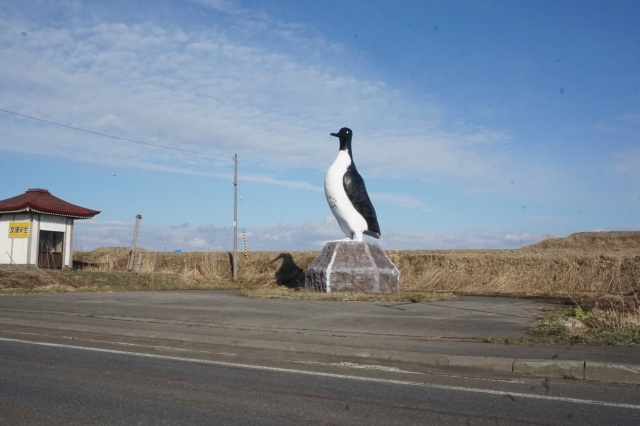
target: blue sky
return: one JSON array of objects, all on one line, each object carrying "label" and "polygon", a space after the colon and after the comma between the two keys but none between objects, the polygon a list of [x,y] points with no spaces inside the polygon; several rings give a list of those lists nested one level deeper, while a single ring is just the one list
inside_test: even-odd
[{"label": "blue sky", "polygon": [[[143,215],[137,245],[152,250],[230,250],[233,245],[233,154],[239,157],[239,231],[246,231],[249,250],[318,250],[327,241],[344,238],[328,207],[323,192],[324,173],[337,155],[338,141],[328,134],[346,126],[354,130],[353,154],[378,214],[383,237],[377,242],[386,249],[518,248],[551,236],[598,230],[640,230],[640,3],[636,1],[570,1],[286,0],[24,1],[0,1],[0,200],[38,186],[70,202],[103,212],[94,219],[76,222],[76,249],[130,245],[136,213]],[[91,133],[58,126],[24,116],[96,132]]]}]

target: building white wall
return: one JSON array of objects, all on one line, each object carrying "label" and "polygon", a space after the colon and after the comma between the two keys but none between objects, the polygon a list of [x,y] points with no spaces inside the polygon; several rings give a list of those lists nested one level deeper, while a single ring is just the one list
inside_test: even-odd
[{"label": "building white wall", "polygon": [[9,238],[5,238],[6,235],[8,235],[9,228],[9,224],[10,220],[5,216],[0,216],[0,265],[5,264],[10,264],[11,262],[10,256],[11,250],[11,241]]},{"label": "building white wall", "polygon": [[64,249],[64,260],[63,267],[73,268],[73,255],[74,251],[72,242],[73,240],[73,225],[74,219],[69,218],[65,218],[67,222],[65,226]]},{"label": "building white wall", "polygon": [[9,226],[10,222],[16,222],[31,221],[31,214],[25,213],[0,216],[0,264],[16,264],[20,265],[33,264],[33,262],[29,262],[29,244],[33,248],[33,222],[30,226],[30,238],[9,238]]},{"label": "building white wall", "polygon": [[[0,216],[0,265],[8,265],[12,264],[37,266],[38,260],[39,242],[40,230],[51,231],[64,233],[63,251],[63,267],[72,267],[72,257],[73,253],[72,244],[73,223],[75,219],[64,217],[31,213],[20,213],[18,214],[4,214]],[[9,224],[16,221],[30,221],[30,234],[28,238],[9,238]]]},{"label": "building white wall", "polygon": [[44,215],[37,215],[40,222],[40,230],[49,231],[62,232],[66,232],[67,220],[69,219],[65,217],[56,216]]},{"label": "building white wall", "polygon": [[40,228],[39,215],[31,213],[31,231],[29,241],[28,257],[29,259],[28,264],[38,267],[39,238]]}]

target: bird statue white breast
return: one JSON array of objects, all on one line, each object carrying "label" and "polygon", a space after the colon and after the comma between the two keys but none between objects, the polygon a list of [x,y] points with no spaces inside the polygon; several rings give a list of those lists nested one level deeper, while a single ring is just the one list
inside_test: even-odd
[{"label": "bird statue white breast", "polygon": [[353,160],[352,145],[352,133],[351,129],[344,127],[337,133],[331,133],[331,136],[339,137],[340,147],[337,157],[326,173],[324,187],[328,204],[338,223],[348,240],[363,241],[363,233],[378,239],[381,234],[375,210],[367,193],[364,181],[358,172]]}]

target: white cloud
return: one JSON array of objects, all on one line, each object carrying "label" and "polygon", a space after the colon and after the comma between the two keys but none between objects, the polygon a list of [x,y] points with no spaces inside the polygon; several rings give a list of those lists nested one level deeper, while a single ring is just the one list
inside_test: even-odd
[{"label": "white cloud", "polygon": [[[191,228],[188,223],[181,224],[177,226],[154,226],[146,225],[143,219],[140,224],[136,246],[154,251],[172,251],[179,249],[186,251],[215,251],[231,249],[233,245],[233,230],[229,227],[217,227],[210,224],[206,224]],[[74,237],[74,247],[78,250],[89,251],[101,247],[130,247],[135,223],[129,223],[114,221],[103,222],[96,219],[75,222]]]},{"label": "white cloud", "polygon": [[[3,87],[4,107],[41,118],[144,142],[231,156],[236,151],[243,158],[273,170],[300,164],[321,169],[337,147],[327,134],[345,124],[353,127],[355,133],[354,148],[357,162],[362,162],[372,175],[387,177],[423,177],[434,174],[467,179],[494,179],[497,172],[491,165],[502,160],[499,147],[508,137],[501,131],[457,126],[450,131],[439,128],[442,117],[436,104],[417,104],[378,81],[369,81],[342,73],[322,59],[309,62],[253,41],[235,42],[222,29],[179,29],[150,22],[133,24],[122,22],[85,23],[67,27],[35,26],[32,22],[27,36],[16,38],[25,23],[5,20],[0,23],[5,29],[0,35],[0,61],[5,64],[0,71]],[[80,161],[92,161],[195,174],[210,173],[209,159],[186,154],[182,155],[120,141],[116,141],[10,117],[1,117],[8,138],[1,138],[0,150],[38,153],[63,156],[70,152]],[[258,174],[245,177],[267,183],[317,191],[317,186]],[[238,13],[231,2],[205,1],[208,6],[226,13]],[[284,26],[261,15],[265,33],[275,26]],[[313,37],[301,30],[299,37]],[[299,28],[294,25],[287,31],[294,32]],[[184,165],[176,160],[196,163]]]},{"label": "white cloud", "polygon": [[636,149],[633,149],[623,154],[618,154],[614,156],[613,171],[619,176],[631,180],[637,184],[640,184],[640,148]]},{"label": "white cloud", "polygon": [[239,179],[244,182],[253,182],[279,186],[285,187],[291,189],[304,190],[316,192],[320,192],[324,190],[322,186],[314,185],[301,181],[294,181],[279,179],[268,176],[262,175],[258,175],[249,173],[247,174],[243,174]]},{"label": "white cloud", "polygon": [[370,193],[371,199],[384,201],[395,206],[416,209],[424,213],[432,213],[434,210],[421,200],[415,196],[407,194],[385,193]]},{"label": "white cloud", "polygon": [[238,9],[237,3],[227,0],[191,0],[194,2],[215,10],[223,12],[232,12]]},{"label": "white cloud", "polygon": [[640,126],[640,113],[631,113],[629,114],[625,114],[618,117],[617,116],[617,120],[631,124],[631,125]]},{"label": "white cloud", "polygon": [[[380,192],[371,194],[377,207],[379,202],[405,208],[409,223],[416,224],[434,209],[419,196],[430,190],[424,183],[435,183],[442,197],[437,206],[443,216],[450,205],[468,205],[464,198],[492,193],[491,202],[507,203],[497,192],[532,203],[536,199],[564,198],[573,189],[556,162],[543,163],[544,155],[515,154],[522,144],[537,144],[505,129],[474,125],[449,115],[456,102],[442,105],[424,84],[424,93],[405,93],[378,77],[378,69],[366,70],[357,53],[303,23],[278,21],[262,10],[246,9],[240,2],[221,0],[195,0],[179,10],[180,17],[163,19],[155,10],[140,15],[135,7],[114,8],[86,3],[41,4],[34,18],[25,6],[21,15],[0,14],[0,108],[144,143],[140,144],[72,130],[0,112],[0,155],[9,159],[12,153],[58,157],[86,163],[166,173],[154,173],[159,189],[178,173],[199,186],[201,182],[193,176],[232,181],[234,152],[240,156],[240,187],[264,183],[265,199],[279,202],[275,217],[260,217],[259,223],[278,223],[270,227],[248,230],[250,249],[321,247],[325,241],[343,237],[334,219],[302,222],[306,218],[319,219],[315,211],[295,224],[276,221],[299,213],[322,189],[322,175],[335,156],[338,141],[328,135],[345,125],[354,129],[354,158],[365,178],[386,182]],[[143,223],[139,242],[153,249],[222,250],[231,248],[231,229],[208,224],[173,228],[169,226],[148,227]],[[512,246],[535,237],[513,233],[435,233],[389,234],[380,243],[391,248],[416,247]],[[85,245],[129,245],[132,225],[91,221],[77,227]],[[636,166],[639,155],[618,158],[617,173],[640,180]],[[183,220],[197,223],[221,218],[186,213]],[[208,156],[150,147],[145,143],[213,154]],[[158,205],[145,197],[163,197],[159,190],[152,194],[140,194],[140,205]],[[156,220],[172,221],[169,214],[159,207]],[[637,124],[637,116],[621,116],[619,122]],[[119,199],[138,197],[129,186]],[[254,185],[245,195],[264,188]],[[179,11],[168,2],[166,11]],[[118,203],[118,197],[112,194],[109,202]],[[38,177],[54,175],[48,170]],[[248,214],[261,215],[258,208]]]},{"label": "white cloud", "polygon": [[102,247],[125,247],[130,246],[133,233],[134,225],[118,221],[101,222],[95,219],[88,220],[77,220],[74,225],[73,244],[75,250],[84,251],[88,251]]},{"label": "white cloud", "polygon": [[458,232],[424,233],[388,233],[381,242],[381,246],[386,249],[412,249],[423,250],[427,249],[431,250],[438,249],[448,250],[467,249],[513,249],[522,247],[536,243],[546,238],[541,235],[533,235],[526,233],[517,233],[506,230],[500,230],[490,231],[477,229]]},{"label": "white cloud", "polygon": [[[500,230],[490,231],[478,229],[459,232],[423,233],[418,232],[408,233],[389,232],[379,241],[367,237],[366,241],[378,243],[385,249],[503,249],[523,247],[543,240],[546,236]],[[319,250],[329,241],[345,238],[332,216],[328,216],[322,221],[309,221],[298,224],[280,222],[270,227],[254,228],[246,229],[248,251],[309,250]],[[153,251],[173,251],[177,249],[184,251],[229,251],[233,249],[233,229],[229,227],[217,227],[209,223],[190,228],[189,224],[171,227],[147,226],[141,224],[138,236],[138,246]],[[76,249],[88,251],[105,246],[129,247],[132,235],[133,223],[90,221],[76,221],[75,241]],[[243,229],[238,230],[238,245],[240,251],[243,246]]]}]

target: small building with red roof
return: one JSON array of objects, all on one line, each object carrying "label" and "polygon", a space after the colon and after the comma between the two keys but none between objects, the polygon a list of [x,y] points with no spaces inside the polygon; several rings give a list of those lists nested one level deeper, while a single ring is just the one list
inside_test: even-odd
[{"label": "small building with red roof", "polygon": [[23,194],[0,201],[0,266],[7,265],[16,265],[31,266],[43,268],[71,268],[73,251],[72,242],[74,220],[92,218],[101,212],[70,203],[54,196],[46,189],[35,188],[28,190]]}]

